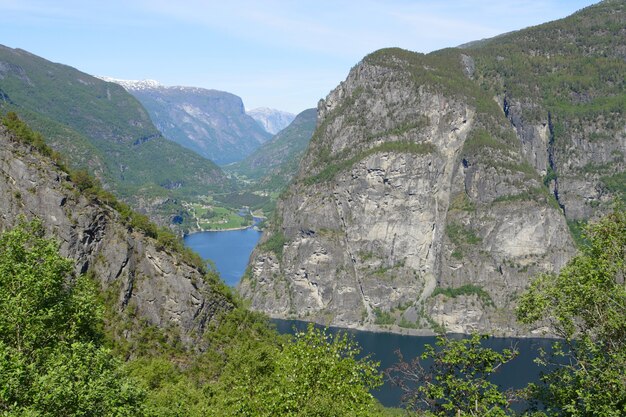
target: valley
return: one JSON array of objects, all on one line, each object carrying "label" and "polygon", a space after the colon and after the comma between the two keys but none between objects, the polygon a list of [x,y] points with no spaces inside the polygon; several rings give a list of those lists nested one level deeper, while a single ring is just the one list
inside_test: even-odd
[{"label": "valley", "polygon": [[[607,14],[612,2],[592,7],[565,19],[478,42],[425,55],[396,48],[383,49],[365,56],[318,106],[295,115],[265,108],[246,113],[242,100],[230,93],[193,87],[169,87],[154,81],[133,81],[94,77],[21,51],[2,47],[2,110],[14,111],[49,138],[49,144],[74,169],[86,169],[109,191],[155,221],[181,235],[202,231],[223,231],[253,227],[255,217],[266,219],[261,225],[266,231],[238,288],[254,309],[278,318],[301,319],[351,328],[394,331],[481,331],[501,335],[531,335],[540,330],[519,327],[513,314],[516,300],[533,275],[558,272],[574,254],[585,224],[607,212],[615,199],[623,201],[624,144],[623,117],[624,90],[619,29],[603,32],[594,27],[596,20],[619,21],[621,14]],[[576,83],[563,85],[560,73],[570,73]],[[580,40],[574,49],[562,45],[572,37]],[[49,77],[68,81],[63,89]]]},{"label": "valley", "polygon": [[[264,21],[264,34],[280,28],[294,35],[272,40],[272,53],[264,57],[264,36],[216,20],[231,4],[215,7],[207,21],[159,3],[137,21],[110,20],[107,25],[154,36],[126,57],[128,78],[152,73],[163,82],[97,76],[21,49],[0,44],[0,303],[0,414],[10,416],[350,416],[456,417],[461,416],[580,417],[590,415],[620,416],[626,413],[626,114],[626,3],[622,0],[602,0],[564,18],[425,53],[394,46],[378,47],[384,36],[368,26],[357,43],[347,21],[332,29],[307,19],[281,19],[281,13],[296,7],[279,2],[284,11],[269,12],[253,4],[233,13],[250,25]],[[364,54],[350,63],[321,100],[302,104],[309,88],[326,75],[325,60],[341,62],[347,43]],[[394,7],[375,17],[400,25],[442,24],[435,16],[410,13],[416,5],[393,1]],[[78,18],[58,11],[44,19],[29,17],[31,29]],[[159,58],[137,69],[130,63],[145,50],[157,49]],[[115,58],[91,56],[85,67],[115,68]],[[246,54],[230,48],[220,32],[250,44]],[[186,70],[185,85],[167,71],[176,63]],[[380,6],[369,4],[353,11],[356,21]],[[469,32],[482,34],[464,5]],[[30,8],[21,5],[5,12],[12,18]],[[295,32],[314,33],[313,39],[301,44]],[[296,78],[296,60],[310,64]],[[105,42],[84,48],[86,57]],[[151,21],[159,14],[171,27]],[[457,29],[461,20],[444,20]]]}]

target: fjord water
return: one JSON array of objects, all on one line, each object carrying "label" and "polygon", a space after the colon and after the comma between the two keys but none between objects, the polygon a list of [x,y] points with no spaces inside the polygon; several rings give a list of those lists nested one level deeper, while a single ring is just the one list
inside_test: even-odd
[{"label": "fjord water", "polygon": [[[261,232],[250,228],[243,230],[195,233],[185,237],[185,244],[206,259],[213,260],[220,275],[229,286],[236,286],[244,273],[250,255],[261,236]],[[425,344],[435,344],[435,336],[413,336],[397,334],[360,331],[349,329],[329,328],[331,332],[345,331],[350,333],[362,349],[362,356],[371,355],[372,359],[380,362],[380,370],[385,370],[398,361],[396,351],[400,350],[406,360],[410,360],[424,352]],[[541,370],[533,361],[537,356],[539,349],[550,350],[551,341],[546,339],[492,338],[485,342],[485,345],[499,351],[514,346],[520,351],[518,358],[505,365],[491,380],[504,388],[521,388],[532,382],[538,381]],[[372,393],[385,406],[399,406],[401,401],[401,391],[386,381],[382,388]],[[291,333],[295,330],[305,330],[307,322],[292,320],[273,320],[279,333]]]},{"label": "fjord water", "polygon": [[[516,389],[524,387],[530,382],[537,382],[543,369],[533,362],[541,348],[549,352],[552,341],[548,339],[496,338],[491,338],[483,342],[484,346],[500,351],[506,348],[516,347],[520,354],[512,361],[502,366],[498,372],[490,380],[504,389],[512,388]],[[340,331],[350,333],[361,348],[362,356],[370,355],[373,360],[380,362],[380,370],[383,371],[399,361],[395,351],[400,350],[405,360],[409,361],[423,353],[426,344],[434,345],[436,341],[435,336],[413,336],[389,333],[382,333],[334,328],[330,327],[329,331],[334,334]],[[386,380],[383,387],[371,393],[384,405],[390,407],[400,407],[402,391]],[[280,333],[293,333],[294,329],[299,331],[305,330],[308,323],[302,321],[273,319],[272,321]],[[449,337],[464,337],[459,335],[453,335]]]},{"label": "fjord water", "polygon": [[245,271],[250,255],[263,233],[253,228],[239,230],[202,232],[195,233],[185,236],[184,241],[185,245],[197,252],[203,259],[210,260],[215,263],[216,268],[227,285],[234,287],[238,284]]}]

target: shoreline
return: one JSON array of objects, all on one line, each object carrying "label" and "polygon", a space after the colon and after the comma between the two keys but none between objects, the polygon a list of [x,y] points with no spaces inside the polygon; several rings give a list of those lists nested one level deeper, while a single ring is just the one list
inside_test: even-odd
[{"label": "shoreline", "polygon": [[[244,226],[236,227],[221,229],[214,229],[204,230],[200,228],[199,220],[194,214],[192,219],[195,220],[196,229],[188,233],[183,234],[183,237],[196,233],[205,232],[219,232],[232,231],[245,230],[256,226],[263,221],[268,219],[266,218],[268,217],[256,215],[256,217],[252,211],[250,211],[248,207],[248,213],[252,216],[253,220],[253,224],[248,226]],[[247,208],[245,205],[242,209]],[[259,229],[260,233],[263,231]],[[190,212],[193,214],[193,210]],[[240,217],[244,217],[240,215]]]},{"label": "shoreline", "polygon": [[[186,236],[197,233],[208,232],[216,232],[235,231],[244,230],[252,228],[254,228],[261,221],[257,222],[256,222],[251,225],[232,228],[221,229],[201,230],[203,229],[198,230],[194,230],[186,234],[183,235]],[[264,220],[266,218],[254,216],[254,219]],[[261,228],[257,231],[262,232]]]},{"label": "shoreline", "polygon": [[[252,228],[253,228],[257,225],[252,225],[248,226],[245,226],[234,228],[219,229],[203,230],[196,230],[192,231],[189,233],[185,234],[185,236],[189,236],[189,235],[197,233],[210,232],[218,232],[235,231],[244,230]],[[263,232],[260,229],[259,232]]]},{"label": "shoreline", "polygon": [[[342,326],[334,324],[329,325],[321,323],[317,321],[300,318],[290,318],[278,315],[262,312],[271,319],[289,321],[297,321],[307,323],[312,323],[330,328],[342,330],[353,330],[361,332],[395,334],[395,335],[424,337],[433,336],[438,336],[438,334],[430,329],[416,329],[404,328],[397,326],[387,329],[374,325],[354,325]],[[553,335],[547,334],[487,334],[491,338],[501,338],[536,339],[554,340],[559,339]],[[445,335],[469,335],[472,333],[466,333],[446,332]]]}]

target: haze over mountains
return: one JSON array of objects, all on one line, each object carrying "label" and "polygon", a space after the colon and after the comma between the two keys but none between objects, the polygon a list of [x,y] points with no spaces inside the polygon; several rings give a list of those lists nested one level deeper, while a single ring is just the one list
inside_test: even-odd
[{"label": "haze over mountains", "polygon": [[157,128],[168,138],[179,144],[220,165],[224,165],[241,160],[250,154],[272,136],[254,119],[246,113],[241,98],[230,93],[194,87],[169,87],[152,80],[137,81],[119,80],[103,77],[103,79],[120,84],[143,104]]},{"label": "haze over mountains", "polygon": [[297,116],[291,113],[269,108],[263,107],[245,111],[246,113],[252,117],[268,132],[274,135],[287,127],[293,120]]},{"label": "haze over mountains", "polygon": [[[225,204],[230,205],[242,199],[238,192],[241,187],[224,175],[211,158],[222,164],[243,160],[273,136],[264,130],[260,123],[245,113],[241,98],[229,93],[192,87],[166,87],[153,80],[131,81],[100,79],[64,65],[53,63],[22,50],[0,47],[0,108],[3,112],[14,111],[34,128],[42,132],[54,149],[61,153],[72,168],[85,168],[115,194],[163,225],[182,222],[183,231],[197,223],[190,219],[193,214],[183,207],[183,202],[193,202],[202,197],[220,193]],[[262,115],[277,128],[287,122],[289,116],[283,112],[264,110]],[[299,160],[283,152],[281,162],[292,165],[285,178],[291,178],[294,174]],[[311,133],[296,146],[300,158]],[[266,197],[255,197],[242,200],[265,204]]]},{"label": "haze over mountains", "polygon": [[[164,224],[168,223],[171,216],[180,210],[179,199],[192,199],[216,190],[222,190],[233,186],[215,164],[163,137],[140,102],[118,85],[104,81],[65,65],[54,63],[22,50],[0,46],[0,108],[3,112],[14,111],[35,129],[43,133],[53,148],[61,153],[71,166],[86,168],[101,180],[105,186],[137,208],[144,209]],[[250,119],[250,124],[256,126],[254,120]],[[261,132],[264,138],[270,136]]]}]

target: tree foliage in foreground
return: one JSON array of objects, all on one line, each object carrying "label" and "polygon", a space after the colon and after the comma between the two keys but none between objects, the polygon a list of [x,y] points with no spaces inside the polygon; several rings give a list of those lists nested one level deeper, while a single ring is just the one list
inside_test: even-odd
[{"label": "tree foliage in foreground", "polygon": [[218,325],[212,324],[206,338],[207,348],[204,352],[141,354],[138,349],[133,359],[124,363],[105,347],[106,336],[103,330],[103,305],[98,301],[96,284],[88,277],[74,277],[72,262],[60,256],[55,241],[44,238],[41,222],[23,223],[0,236],[0,416],[199,416],[213,415],[236,416],[351,416],[374,415],[381,410],[368,390],[380,385],[381,377],[377,370],[378,364],[358,357],[359,349],[347,335],[332,335],[313,327],[290,338],[280,336],[268,326],[267,320],[240,307],[222,317]]},{"label": "tree foliage in foreground", "polygon": [[232,355],[223,375],[216,387],[218,410],[225,415],[253,416],[373,416],[378,406],[369,391],[381,385],[382,379],[377,369],[378,364],[366,358],[358,360],[359,348],[346,334],[331,335],[327,331],[318,329],[311,324],[305,332],[297,332],[291,340],[286,340],[278,346],[264,345],[262,349],[248,349],[244,345]]},{"label": "tree foliage in foreground", "polygon": [[626,416],[626,212],[619,208],[596,224],[589,225],[587,232],[588,246],[562,269],[559,274],[547,274],[536,278],[519,302],[518,317],[524,323],[536,323],[548,318],[550,326],[562,340],[554,344],[552,355],[543,354],[539,361],[555,369],[544,376],[542,384],[532,387],[535,396],[545,404],[549,415],[560,416]]},{"label": "tree foliage in foreground", "polygon": [[407,363],[399,351],[400,362],[387,371],[388,379],[404,391],[402,400],[408,410],[422,412],[418,415],[443,417],[448,416],[506,416],[510,412],[509,407],[512,397],[510,393],[502,392],[498,386],[488,381],[488,377],[494,373],[503,365],[518,356],[515,349],[506,349],[500,352],[481,346],[481,340],[487,337],[474,334],[470,338],[455,340],[440,336],[437,341],[439,349],[427,344],[424,354]]},{"label": "tree foliage in foreground", "polygon": [[121,365],[101,343],[101,309],[97,301],[95,284],[87,277],[74,278],[72,274],[73,266],[70,260],[62,258],[54,241],[44,238],[40,222],[24,223],[0,236],[0,411],[1,415],[55,416],[128,416],[141,415],[142,393],[134,387],[121,370]]},{"label": "tree foliage in foreground", "polygon": [[[95,283],[87,277],[74,277],[72,262],[59,256],[57,243],[45,237],[38,221],[23,224],[0,236],[0,414],[8,416],[202,416],[206,415],[281,416],[369,416],[386,414],[368,392],[382,383],[375,361],[359,357],[359,348],[346,334],[333,335],[312,326],[290,338],[277,335],[262,317],[238,307],[210,326],[206,336],[206,351],[175,356],[139,354],[125,365],[103,345],[106,338],[102,329],[102,310]],[[539,414],[559,416],[621,416],[626,414],[626,212],[617,211],[589,228],[589,246],[556,275],[540,275],[521,299],[518,314],[523,321],[531,323],[551,316],[550,323],[563,342],[556,343],[553,352],[557,357],[541,356],[545,364],[559,363],[539,384],[528,391],[548,408]],[[481,346],[481,337],[475,335],[464,340],[439,339],[439,348],[429,346],[421,357],[410,363],[402,361],[388,373],[406,392],[405,400],[410,412],[428,416],[510,416],[510,396],[488,381],[488,377],[517,354],[512,350],[497,352]],[[433,362],[427,370],[423,361]]]}]

